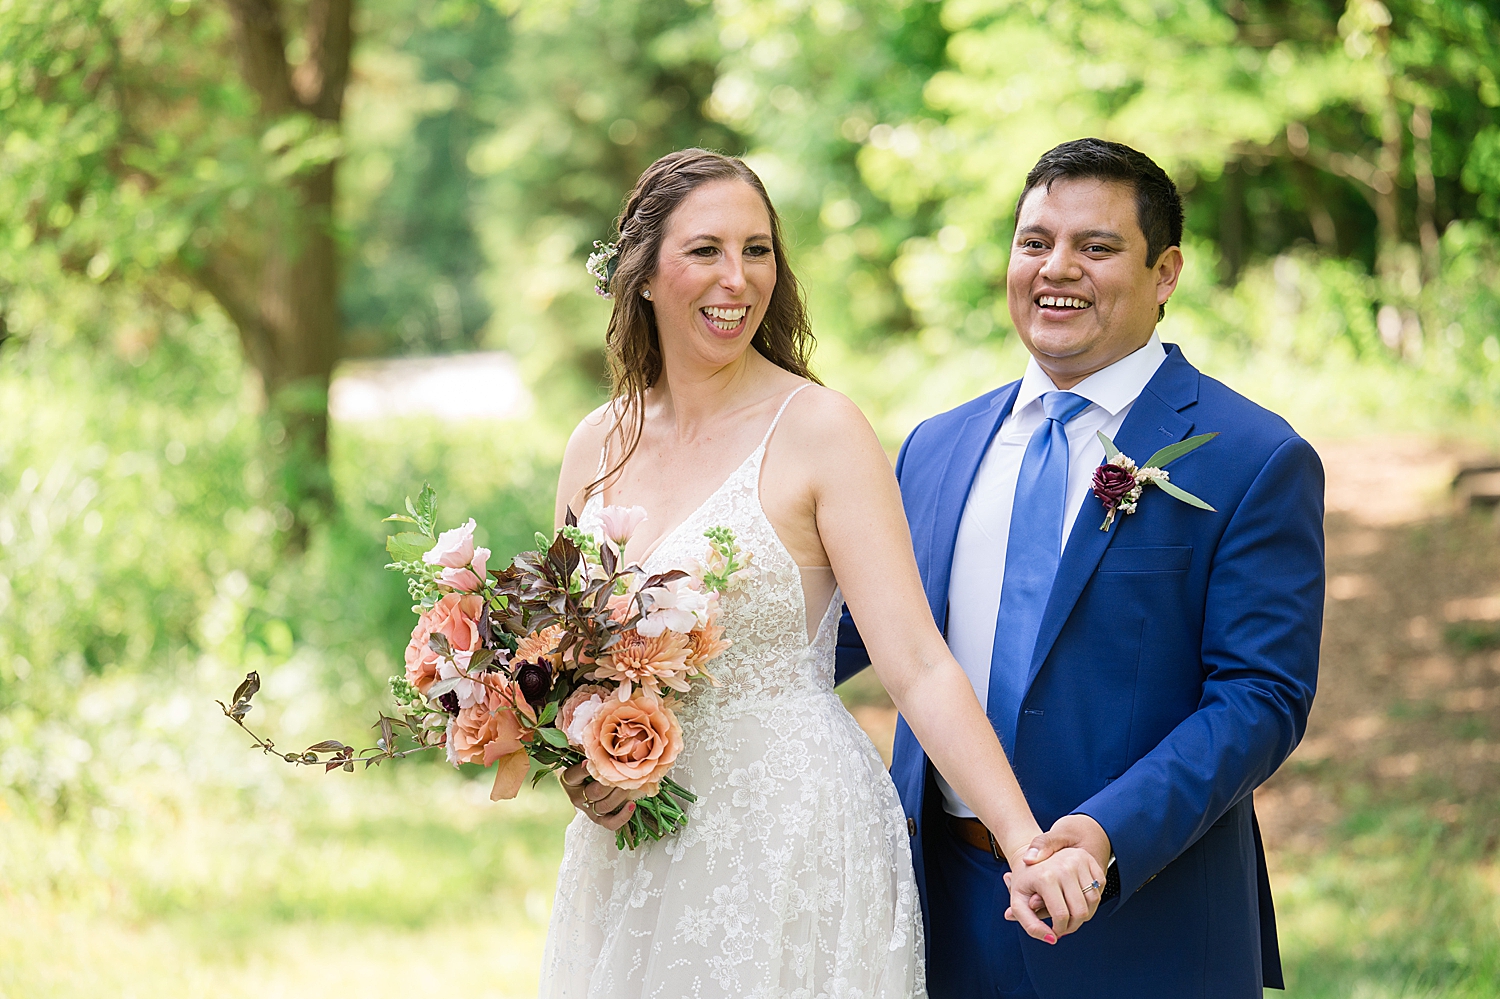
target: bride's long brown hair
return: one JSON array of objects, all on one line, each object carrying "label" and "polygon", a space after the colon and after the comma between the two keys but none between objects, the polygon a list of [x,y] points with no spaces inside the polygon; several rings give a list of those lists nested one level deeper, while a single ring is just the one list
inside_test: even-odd
[{"label": "bride's long brown hair", "polygon": [[618,220],[618,263],[610,282],[614,304],[605,339],[612,384],[611,398],[618,422],[605,439],[620,438],[619,458],[586,487],[588,494],[617,474],[638,447],[644,425],[643,394],[659,380],[664,365],[654,311],[640,293],[655,274],[668,217],[695,188],[708,182],[735,178],[749,184],[762,199],[770,219],[776,283],[764,316],[750,344],[774,365],[818,383],[808,364],[814,341],[800,285],[786,259],[779,217],[759,177],[740,159],[696,147],[665,154],[645,170],[626,199]]}]

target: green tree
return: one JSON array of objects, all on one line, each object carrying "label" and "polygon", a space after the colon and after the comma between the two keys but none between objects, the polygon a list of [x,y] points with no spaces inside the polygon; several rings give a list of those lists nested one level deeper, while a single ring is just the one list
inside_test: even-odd
[{"label": "green tree", "polygon": [[339,344],[338,257],[333,211],[342,111],[352,48],[352,0],[226,0],[215,4],[170,0],[18,0],[0,19],[0,116],[6,134],[0,158],[0,208],[15,251],[42,244],[55,249],[61,269],[84,279],[152,286],[169,302],[183,300],[173,285],[184,281],[209,292],[236,325],[245,356],[259,375],[271,408],[271,441],[282,450],[283,490],[299,542],[308,522],[329,509],[326,392]]},{"label": "green tree", "polygon": [[950,63],[927,82],[926,111],[870,135],[860,161],[869,185],[898,209],[934,202],[941,221],[954,228],[946,248],[937,241],[912,241],[895,266],[905,291],[929,324],[960,325],[1001,286],[1011,214],[1026,171],[1040,153],[1060,141],[1088,134],[1120,140],[1148,151],[1177,177],[1188,197],[1190,232],[1220,250],[1222,280],[1233,283],[1251,253],[1274,254],[1305,240],[1333,254],[1361,257],[1380,275],[1382,298],[1408,308],[1438,268],[1439,234],[1451,221],[1475,216],[1474,194],[1497,190],[1489,144],[1500,100],[1496,20],[1484,4],[1462,0],[1347,0],[1239,0],[1227,4],[1198,0],[1145,3],[1138,0],[948,0],[943,7]]}]

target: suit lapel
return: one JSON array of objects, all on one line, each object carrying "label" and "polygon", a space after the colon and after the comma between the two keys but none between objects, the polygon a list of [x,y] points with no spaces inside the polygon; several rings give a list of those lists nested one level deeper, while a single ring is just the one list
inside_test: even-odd
[{"label": "suit lapel", "polygon": [[998,393],[990,406],[970,416],[960,428],[936,487],[931,533],[924,576],[931,611],[941,630],[945,630],[947,597],[957,532],[973,481],[991,440],[1010,411],[1021,386],[1018,382]]},{"label": "suit lapel", "polygon": [[[1195,424],[1178,410],[1196,402],[1198,373],[1183,357],[1175,345],[1168,345],[1168,356],[1135,402],[1115,439],[1116,446],[1125,454],[1141,462],[1161,448],[1186,438]],[[1038,633],[1038,637],[1025,686],[1030,687],[1109,544],[1119,532],[1123,519],[1118,517],[1108,532],[1100,530],[1105,513],[1102,503],[1090,494],[1086,497],[1070,533]]]}]

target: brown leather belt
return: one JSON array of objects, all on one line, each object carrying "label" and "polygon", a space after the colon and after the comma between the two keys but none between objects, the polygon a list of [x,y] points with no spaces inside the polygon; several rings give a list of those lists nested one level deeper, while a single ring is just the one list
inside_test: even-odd
[{"label": "brown leather belt", "polygon": [[1005,862],[1005,858],[993,836],[984,824],[977,819],[947,815],[945,817],[950,831],[954,837],[975,849],[990,853],[998,861]]}]

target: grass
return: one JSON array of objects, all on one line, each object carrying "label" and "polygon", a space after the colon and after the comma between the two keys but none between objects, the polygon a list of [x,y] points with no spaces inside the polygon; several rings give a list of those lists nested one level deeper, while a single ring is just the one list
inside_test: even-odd
[{"label": "grass", "polygon": [[1500,864],[1496,863],[1493,843],[1466,832],[1475,817],[1455,808],[1444,817],[1434,816],[1430,807],[1385,805],[1352,813],[1324,850],[1272,857],[1280,938],[1289,987],[1286,995],[1298,999],[1465,999],[1500,995]]},{"label": "grass", "polygon": [[[490,804],[485,785],[437,766],[413,766],[357,778],[280,771],[273,760],[228,760],[241,750],[232,737],[222,747],[227,763],[254,776],[249,787],[133,786],[128,810],[102,810],[60,822],[12,809],[0,821],[0,995],[6,999],[462,995],[485,999],[534,995],[567,803],[553,784],[525,792],[514,802]],[[1294,999],[1450,999],[1500,995],[1500,868],[1491,843],[1467,831],[1487,824],[1470,810],[1373,802],[1353,807],[1320,850],[1272,855],[1282,949]]]},{"label": "grass", "polygon": [[[487,801],[487,781],[465,779],[441,766],[417,766],[387,773],[325,779],[311,772],[263,773],[253,790],[201,787],[189,791],[138,786],[132,807],[56,823],[13,811],[0,826],[0,996],[12,999],[79,996],[238,997],[459,993],[475,997],[533,996],[563,829],[571,810],[554,784],[500,805]],[[252,771],[275,767],[272,760],[254,760]]]}]

